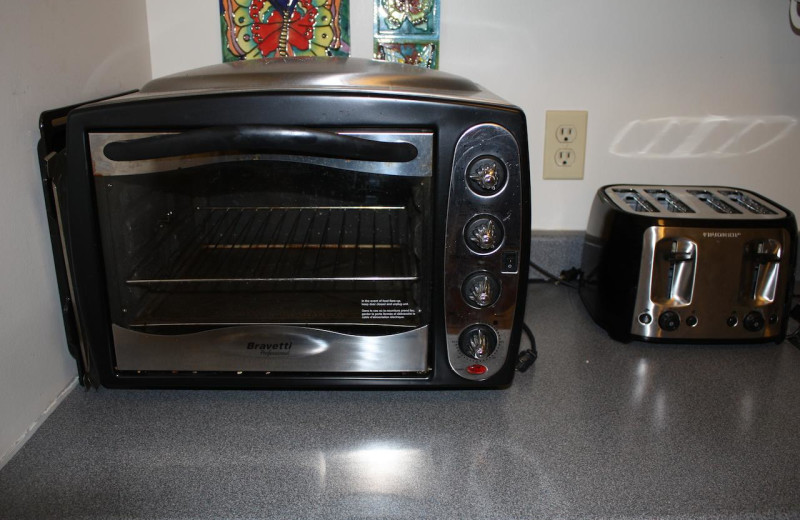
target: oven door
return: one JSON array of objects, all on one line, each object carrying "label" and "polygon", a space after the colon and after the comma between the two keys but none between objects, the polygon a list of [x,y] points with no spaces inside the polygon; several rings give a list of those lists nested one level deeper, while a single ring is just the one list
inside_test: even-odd
[{"label": "oven door", "polygon": [[108,291],[116,370],[121,372],[154,371],[345,374],[419,374],[430,370],[429,342],[432,205],[432,133],[423,131],[354,131],[244,126],[205,128],[165,133],[91,133],[89,138]]}]

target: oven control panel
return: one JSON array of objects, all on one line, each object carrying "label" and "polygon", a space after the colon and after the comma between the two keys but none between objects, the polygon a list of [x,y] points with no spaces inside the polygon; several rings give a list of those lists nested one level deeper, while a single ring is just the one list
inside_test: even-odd
[{"label": "oven control panel", "polygon": [[521,216],[522,206],[520,156],[518,144],[510,132],[497,124],[481,124],[468,129],[457,142],[448,203],[445,263],[445,316],[449,365],[459,376],[473,380],[484,380],[497,373],[510,355],[509,346],[517,299],[521,249]]}]

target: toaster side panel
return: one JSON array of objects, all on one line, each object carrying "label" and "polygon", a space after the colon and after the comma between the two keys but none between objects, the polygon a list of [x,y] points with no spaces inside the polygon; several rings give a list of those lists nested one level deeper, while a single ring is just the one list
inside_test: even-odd
[{"label": "toaster side panel", "polygon": [[630,341],[630,311],[633,307],[639,270],[639,255],[642,239],[642,226],[636,216],[627,215],[620,211],[601,191],[594,200],[587,229],[582,257],[582,278],[580,286],[580,296],[591,316],[597,324],[605,328],[611,337],[620,341]]}]

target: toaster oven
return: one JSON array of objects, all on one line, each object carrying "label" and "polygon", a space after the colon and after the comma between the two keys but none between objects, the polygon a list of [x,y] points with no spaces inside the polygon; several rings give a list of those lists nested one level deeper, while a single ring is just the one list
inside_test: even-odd
[{"label": "toaster oven", "polygon": [[797,250],[797,230],[795,218],[789,210],[751,191],[730,187],[613,185],[599,189],[592,206],[585,239],[582,262],[581,298],[594,320],[620,341],[701,342],[743,343],[772,341],[780,342],[785,338],[791,301]]},{"label": "toaster oven", "polygon": [[528,157],[524,113],[467,80],[440,72],[364,60],[324,58],[235,62],[151,81],[138,92],[42,114],[40,154],[67,337],[84,385],[115,387],[503,387],[512,381],[526,293],[530,216]]}]

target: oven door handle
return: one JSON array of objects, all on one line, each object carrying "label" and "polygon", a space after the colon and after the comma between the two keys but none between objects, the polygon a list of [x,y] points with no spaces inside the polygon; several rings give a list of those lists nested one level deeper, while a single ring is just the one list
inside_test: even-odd
[{"label": "oven door handle", "polygon": [[104,147],[106,157],[114,161],[137,161],[216,152],[235,152],[314,156],[351,160],[389,162],[410,162],[418,156],[417,148],[409,142],[385,142],[313,129],[256,125],[240,125],[236,126],[220,126],[190,130],[179,133],[160,135],[131,140],[111,142]]}]

